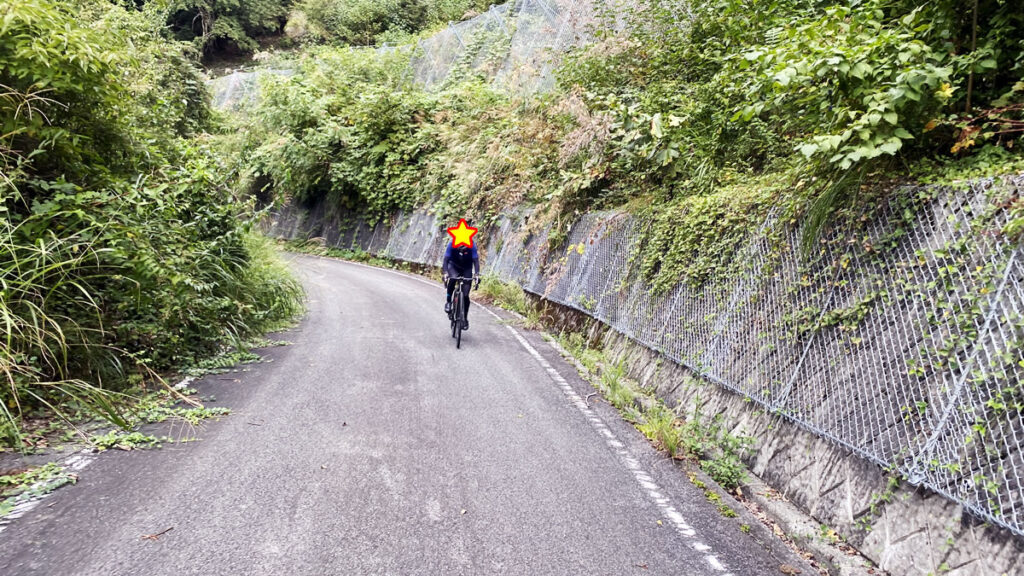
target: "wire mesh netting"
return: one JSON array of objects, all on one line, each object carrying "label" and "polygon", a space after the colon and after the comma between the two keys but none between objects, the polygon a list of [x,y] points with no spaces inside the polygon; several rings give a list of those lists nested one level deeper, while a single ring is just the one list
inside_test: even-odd
[{"label": "wire mesh netting", "polygon": [[[596,22],[595,3],[591,0],[515,0],[499,5],[492,5],[488,11],[465,21],[454,23],[428,38],[418,41],[413,50],[411,72],[416,83],[433,90],[474,75],[510,90],[530,93],[550,89],[554,83],[553,72],[560,56],[573,46],[581,45],[590,39]],[[208,81],[216,108],[236,111],[255,100],[258,94],[260,74],[291,75],[292,70],[267,68],[255,70],[239,70]],[[389,53],[411,47],[385,45],[376,49],[378,53]]]},{"label": "wire mesh netting", "polygon": [[415,80],[429,90],[475,75],[509,88],[530,92],[546,89],[553,84],[552,72],[559,56],[572,46],[579,45],[589,38],[594,20],[593,2],[586,0],[517,0],[493,7],[486,12],[469,20],[456,23],[427,39],[419,42],[412,66]]},{"label": "wire mesh netting", "polygon": [[[801,231],[782,228],[771,215],[749,234],[725,280],[695,283],[683,277],[666,293],[656,294],[638,271],[637,255],[648,223],[625,213],[600,212],[583,215],[557,250],[548,248],[549,229],[532,222],[529,209],[507,214],[481,233],[485,271],[532,293],[583,312],[711,380],[876,463],[955,500],[980,517],[1024,535],[1024,263],[1021,245],[999,233],[1007,221],[1006,200],[1024,191],[1024,176],[997,185],[985,180],[966,190],[910,187],[894,195],[910,204],[893,201],[870,214],[857,229],[831,231],[809,254],[800,249]],[[417,263],[440,265],[447,239],[446,224],[424,211],[396,215],[389,224],[351,224],[331,243]],[[274,234],[288,236],[324,235],[324,215],[314,213],[303,219],[284,214],[276,220]]]},{"label": "wire mesh netting", "polygon": [[211,79],[208,83],[212,97],[212,105],[216,108],[222,110],[239,110],[245,106],[254,102],[259,94],[259,78],[264,75],[290,76],[294,74],[294,70],[282,69],[261,68],[256,70],[237,70],[220,77]]}]

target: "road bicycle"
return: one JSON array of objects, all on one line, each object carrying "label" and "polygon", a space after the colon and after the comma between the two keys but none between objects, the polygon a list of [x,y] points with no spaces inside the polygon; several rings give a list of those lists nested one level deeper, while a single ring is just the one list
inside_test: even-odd
[{"label": "road bicycle", "polygon": [[460,349],[463,323],[465,316],[465,305],[462,300],[463,296],[463,287],[465,283],[472,283],[472,278],[458,277],[451,279],[457,281],[453,292],[451,308],[448,314],[451,323],[452,337],[456,339],[456,347]]}]

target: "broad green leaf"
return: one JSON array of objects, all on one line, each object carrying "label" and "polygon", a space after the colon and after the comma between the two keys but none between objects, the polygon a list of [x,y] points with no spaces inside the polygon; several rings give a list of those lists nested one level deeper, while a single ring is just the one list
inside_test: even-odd
[{"label": "broad green leaf", "polygon": [[651,133],[656,139],[660,139],[664,137],[662,122],[662,117],[661,113],[657,113],[652,117],[651,122]]}]

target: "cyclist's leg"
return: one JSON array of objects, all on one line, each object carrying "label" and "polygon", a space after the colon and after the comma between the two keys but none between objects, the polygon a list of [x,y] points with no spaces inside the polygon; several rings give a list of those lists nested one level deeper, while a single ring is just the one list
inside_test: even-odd
[{"label": "cyclist's leg", "polygon": [[[463,319],[464,317],[464,328],[468,328],[468,313],[471,301],[469,296],[471,288],[471,282],[464,282],[462,286],[462,295],[464,310]],[[466,276],[471,277],[473,273],[469,272]]]},{"label": "cyclist's leg", "polygon": [[445,305],[446,312],[450,307],[453,293],[457,284],[454,278],[458,276],[457,272],[449,262],[446,272],[449,279],[446,288],[446,307]]}]

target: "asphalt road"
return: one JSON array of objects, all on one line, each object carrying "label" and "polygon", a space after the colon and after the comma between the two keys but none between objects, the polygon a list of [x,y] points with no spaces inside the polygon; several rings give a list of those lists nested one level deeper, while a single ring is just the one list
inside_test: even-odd
[{"label": "asphalt road", "polygon": [[[297,329],[280,336],[294,345],[264,350],[268,360],[239,375],[211,376],[196,384],[202,394],[216,394],[218,405],[233,408],[233,414],[198,431],[201,440],[148,451],[103,453],[87,463],[76,485],[60,489],[0,532],[0,574],[7,576],[73,574],[106,575],[464,574],[583,575],[772,575],[785,563],[811,575],[813,571],[756,525],[748,534],[739,528],[744,519],[725,519],[689,481],[679,466],[658,453],[608,405],[585,397],[592,390],[538,333],[520,330],[474,305],[461,351],[455,349],[442,308],[444,292],[422,279],[327,259],[293,257],[309,295],[309,314]],[[171,529],[154,540],[142,537]]]}]

